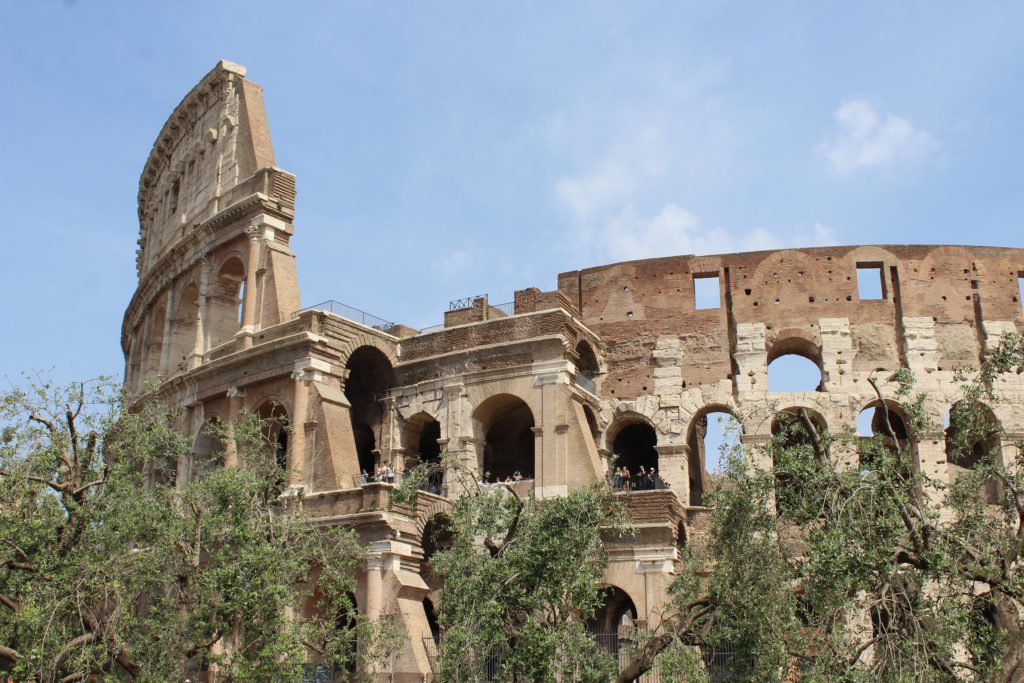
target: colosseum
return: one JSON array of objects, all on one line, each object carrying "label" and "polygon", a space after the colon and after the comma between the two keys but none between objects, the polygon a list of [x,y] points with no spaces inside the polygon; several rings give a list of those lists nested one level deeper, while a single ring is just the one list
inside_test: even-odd
[{"label": "colosseum", "polygon": [[[301,496],[308,511],[356,529],[369,555],[359,579],[358,608],[368,616],[397,615],[409,635],[389,664],[395,680],[421,681],[431,670],[431,612],[441,587],[424,570],[425,530],[445,505],[445,481],[434,481],[413,509],[391,503],[391,483],[366,483],[360,473],[387,464],[397,471],[448,452],[475,470],[503,479],[519,472],[518,491],[546,498],[607,479],[614,452],[620,465],[657,470],[653,485],[627,494],[638,533],[609,545],[609,600],[599,618],[611,630],[623,619],[651,623],[673,577],[680,545],[702,534],[702,495],[710,477],[703,443],[710,413],[739,415],[745,447],[769,439],[777,412],[802,406],[832,430],[854,425],[877,399],[866,379],[905,366],[914,371],[938,426],[952,401],[954,368],[978,365],[1003,333],[1022,328],[1020,285],[1024,270],[1024,250],[993,247],[870,245],[659,258],[618,263],[558,274],[555,290],[517,290],[512,304],[492,305],[485,296],[452,303],[440,328],[418,330],[376,318],[335,302],[302,308],[294,251],[296,178],[276,167],[261,91],[238,65],[222,61],[186,95],[162,128],[145,165],[139,188],[138,286],[125,313],[121,337],[127,387],[138,390],[157,380],[196,438],[193,459],[177,463],[179,480],[188,478],[211,447],[201,428],[208,419],[233,420],[244,410],[285,417],[291,427],[277,437],[290,495]],[[816,384],[801,392],[769,391],[768,365],[793,354],[816,366]],[[1024,436],[1024,380],[1004,387],[1017,399],[998,404],[992,417],[1005,429],[1004,447]],[[958,466],[946,461],[944,433],[919,435],[918,466],[934,477],[953,477]],[[860,277],[876,284],[875,298],[861,298]]]}]

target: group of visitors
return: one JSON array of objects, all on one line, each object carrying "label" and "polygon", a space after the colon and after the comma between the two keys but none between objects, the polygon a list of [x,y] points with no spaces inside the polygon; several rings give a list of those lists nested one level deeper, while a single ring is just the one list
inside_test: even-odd
[{"label": "group of visitors", "polygon": [[396,479],[395,470],[389,465],[385,464],[376,466],[372,475],[368,474],[367,470],[363,469],[361,472],[362,483],[366,483],[377,482],[394,484]]},{"label": "group of visitors", "polygon": [[501,483],[510,484],[518,483],[524,479],[522,473],[517,469],[514,473],[503,478],[495,477],[493,481],[488,481],[486,474],[481,475],[479,483],[482,484]]},{"label": "group of visitors", "polygon": [[625,466],[619,467],[614,470],[612,478],[612,484],[615,490],[652,490],[662,487],[655,468],[646,469],[641,464],[635,475]]}]

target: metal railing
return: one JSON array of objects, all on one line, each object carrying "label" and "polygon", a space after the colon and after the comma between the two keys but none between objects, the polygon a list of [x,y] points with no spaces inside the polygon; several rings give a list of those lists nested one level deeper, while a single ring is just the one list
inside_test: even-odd
[{"label": "metal railing", "polygon": [[490,309],[491,308],[497,309],[509,316],[513,316],[515,314],[514,311],[515,305],[514,300],[513,301],[500,304],[490,305]]},{"label": "metal railing", "polygon": [[388,334],[392,334],[397,324],[335,300],[329,300],[318,304],[301,309],[299,313],[314,310],[328,312]]},{"label": "metal railing", "polygon": [[597,395],[597,388],[595,380],[581,373],[577,373],[575,379],[576,385],[585,390],[596,397]]},{"label": "metal railing", "polygon": [[458,311],[473,308],[475,301],[482,299],[486,301],[487,294],[479,294],[449,301],[449,311]]},{"label": "metal railing", "polygon": [[419,332],[421,334],[427,334],[439,331],[445,329],[445,324],[436,325],[420,329]]},{"label": "metal railing", "polygon": [[613,472],[611,476],[611,482],[614,489],[618,491],[635,491],[666,490],[670,488],[669,484],[661,479],[660,475],[655,474],[652,478],[648,475],[641,476],[639,473],[633,473],[627,477],[618,475]]}]

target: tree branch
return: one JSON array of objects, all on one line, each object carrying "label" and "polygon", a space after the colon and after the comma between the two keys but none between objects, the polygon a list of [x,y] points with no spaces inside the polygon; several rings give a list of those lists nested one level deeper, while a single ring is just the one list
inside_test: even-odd
[{"label": "tree branch", "polygon": [[63,666],[71,655],[73,651],[80,648],[93,643],[98,639],[95,633],[85,633],[74,638],[63,647],[51,663],[50,669],[54,677],[58,674]]},{"label": "tree branch", "polygon": [[812,440],[812,445],[816,456],[820,462],[828,462],[828,454],[825,449],[817,430],[805,408],[798,409],[798,416],[804,428]]},{"label": "tree branch", "polygon": [[0,658],[11,663],[16,663],[23,658],[21,654],[15,650],[4,645],[0,644]]}]

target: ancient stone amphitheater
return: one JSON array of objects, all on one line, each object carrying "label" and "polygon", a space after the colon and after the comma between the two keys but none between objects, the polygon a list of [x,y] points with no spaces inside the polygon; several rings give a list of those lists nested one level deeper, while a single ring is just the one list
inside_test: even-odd
[{"label": "ancient stone amphitheater", "polygon": [[[627,494],[638,534],[610,544],[609,599],[598,620],[607,632],[627,621],[643,624],[654,619],[674,573],[679,546],[700,538],[708,473],[704,446],[709,413],[738,415],[744,445],[768,439],[778,412],[802,406],[832,430],[853,427],[877,399],[866,379],[909,366],[928,393],[933,422],[940,426],[954,396],[953,369],[978,365],[1002,334],[1022,327],[1020,292],[1024,250],[990,247],[877,245],[661,258],[613,264],[559,274],[557,290],[517,290],[513,303],[495,306],[482,297],[454,302],[438,329],[414,330],[333,302],[302,309],[294,254],[288,245],[294,233],[295,177],[275,165],[260,87],[245,78],[245,68],[222,61],[187,94],[160,131],[143,171],[139,189],[138,287],[125,313],[122,334],[127,386],[138,390],[158,378],[165,396],[184,410],[184,429],[197,436],[193,458],[177,463],[179,481],[195,475],[207,454],[221,446],[202,433],[205,420],[235,418],[243,410],[284,417],[292,427],[275,436],[290,485],[284,495],[302,495],[306,509],[356,529],[370,551],[359,580],[358,607],[365,615],[397,614],[411,635],[390,663],[397,680],[420,680],[431,669],[428,637],[440,587],[423,568],[432,543],[423,534],[445,507],[445,481],[433,481],[414,509],[391,503],[389,483],[365,483],[359,473],[387,463],[397,472],[447,451],[469,466],[500,480],[519,472],[518,490],[548,497],[607,479],[613,454],[635,474],[641,466],[658,471],[651,485]],[[769,365],[787,355],[808,360],[814,377],[804,392],[769,390]],[[941,426],[920,436],[917,464],[934,477],[950,477],[965,463],[947,463]],[[1003,449],[1024,433],[1024,400],[1010,400],[996,405],[992,416],[1007,432]],[[1003,391],[1024,399],[1024,384],[1009,382]]]}]

